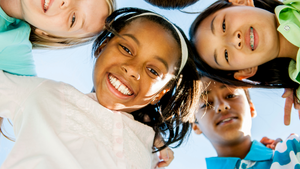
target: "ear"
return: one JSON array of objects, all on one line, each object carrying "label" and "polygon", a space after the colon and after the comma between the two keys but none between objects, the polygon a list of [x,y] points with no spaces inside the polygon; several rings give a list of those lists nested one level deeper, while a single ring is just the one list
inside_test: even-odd
[{"label": "ear", "polygon": [[94,55],[96,58],[97,58],[103,49],[107,44],[110,39],[111,38],[106,38],[99,47],[95,50]]},{"label": "ear", "polygon": [[199,134],[198,135],[202,134],[202,132],[198,125],[195,123],[192,124],[192,129],[194,130],[195,134]]},{"label": "ear", "polygon": [[48,36],[48,33],[45,32],[37,28],[34,30],[35,34],[36,34],[40,36]]},{"label": "ear", "polygon": [[258,67],[257,66],[255,67],[249,68],[241,70],[238,70],[240,71],[234,73],[234,78],[238,80],[241,80],[246,79],[255,75],[257,71]]},{"label": "ear", "polygon": [[254,4],[253,0],[228,0],[229,3],[230,1],[233,5],[242,6],[248,6],[255,7]]},{"label": "ear", "polygon": [[150,104],[155,105],[167,92],[171,89],[169,88],[162,90],[160,93],[156,94],[156,95],[152,100],[150,103]]},{"label": "ear", "polygon": [[249,103],[250,107],[251,116],[252,118],[256,117],[257,113],[255,109],[254,104],[251,102]]}]

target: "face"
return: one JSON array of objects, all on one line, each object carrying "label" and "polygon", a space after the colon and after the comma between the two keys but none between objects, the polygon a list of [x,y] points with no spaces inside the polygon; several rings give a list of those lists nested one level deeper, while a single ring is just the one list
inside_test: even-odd
[{"label": "face", "polygon": [[252,123],[251,117],[254,116],[254,108],[251,113],[250,105],[243,89],[229,86],[223,84],[212,80],[206,77],[200,79],[207,86],[201,97],[199,110],[196,114],[196,118],[198,122],[198,126],[204,134],[213,144],[226,145],[244,139],[248,135],[250,136],[251,125]]},{"label": "face", "polygon": [[109,109],[130,112],[137,110],[149,104],[174,76],[174,71],[180,55],[179,46],[171,34],[158,24],[144,19],[138,18],[133,21],[122,29],[119,33],[122,37],[116,36],[109,40],[106,45],[102,50],[97,58],[94,69],[94,85],[97,97],[100,104]]},{"label": "face", "polygon": [[105,20],[108,15],[109,10],[108,5],[105,0],[21,0],[21,4],[23,13],[23,19],[46,33],[46,34],[64,37],[82,37],[91,36],[99,32],[103,29]]},{"label": "face", "polygon": [[227,70],[239,70],[249,68],[260,65],[277,57],[279,52],[279,41],[275,15],[265,10],[249,6],[233,6],[218,11],[203,20],[203,21],[199,26],[195,35],[195,45],[200,56],[207,64],[216,69]]}]

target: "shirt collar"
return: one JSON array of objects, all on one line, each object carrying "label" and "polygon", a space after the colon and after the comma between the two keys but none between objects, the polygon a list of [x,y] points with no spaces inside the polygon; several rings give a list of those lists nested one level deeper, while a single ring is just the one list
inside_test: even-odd
[{"label": "shirt collar", "polygon": [[[246,160],[257,161],[263,161],[272,159],[273,155],[273,151],[270,149],[266,147],[261,143],[257,141],[254,140],[252,143],[250,150],[244,159]],[[235,168],[237,164],[238,163],[242,160],[241,159],[236,157],[209,157],[211,158],[206,158],[206,160],[207,168],[222,169],[231,168]]]}]

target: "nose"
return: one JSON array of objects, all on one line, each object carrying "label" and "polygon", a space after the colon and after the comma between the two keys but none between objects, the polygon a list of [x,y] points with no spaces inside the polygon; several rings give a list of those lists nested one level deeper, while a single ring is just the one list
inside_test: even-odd
[{"label": "nose", "polygon": [[140,74],[138,70],[137,71],[137,67],[136,69],[134,64],[132,65],[122,65],[121,68],[124,73],[125,71],[125,74],[136,80],[140,80]]},{"label": "nose", "polygon": [[230,108],[230,106],[226,101],[220,100],[219,100],[217,104],[215,106],[215,112],[218,113],[223,113],[227,112]]},{"label": "nose", "polygon": [[233,46],[238,49],[241,49],[242,47],[242,35],[240,31],[236,31],[229,39],[228,37],[228,44],[232,45]]},{"label": "nose", "polygon": [[70,1],[68,0],[62,0],[60,4],[60,8],[62,9],[66,9],[70,4]]}]

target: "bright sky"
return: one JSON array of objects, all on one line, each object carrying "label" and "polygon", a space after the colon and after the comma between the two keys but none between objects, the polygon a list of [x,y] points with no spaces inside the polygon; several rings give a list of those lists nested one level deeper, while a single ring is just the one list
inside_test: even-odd
[{"label": "bright sky", "polygon": [[[64,50],[54,50],[50,51],[46,50],[38,50],[34,51],[34,56],[38,74],[38,76],[65,82],[71,84],[84,93],[88,93],[92,88],[92,82],[91,77],[93,65],[91,51],[91,44],[77,48]],[[296,111],[292,111],[292,120],[290,126],[284,126],[283,119],[284,100],[280,97],[284,90],[251,89],[250,91],[252,99],[258,113],[257,117],[253,119],[252,138],[259,140],[264,136],[267,136],[271,138],[280,138],[284,139],[291,133],[299,133],[298,131],[300,127],[299,119]],[[167,169],[181,169],[185,168],[192,169],[201,169],[205,168],[205,157],[215,156],[216,154],[210,143],[208,141],[203,135],[199,136],[192,133],[188,141],[179,148],[174,149],[175,154],[175,159]],[[195,14],[186,14],[176,10],[162,10],[152,6],[142,0],[117,0],[118,8],[125,7],[138,7],[154,11],[165,16],[182,28],[187,35],[191,23],[197,15]],[[0,165],[2,163],[14,144],[1,136],[0,141]],[[200,11],[213,2],[213,0],[201,0],[200,2],[183,10],[184,11],[191,11],[193,12]],[[12,128],[6,123],[5,129],[10,133],[13,133]]]}]

